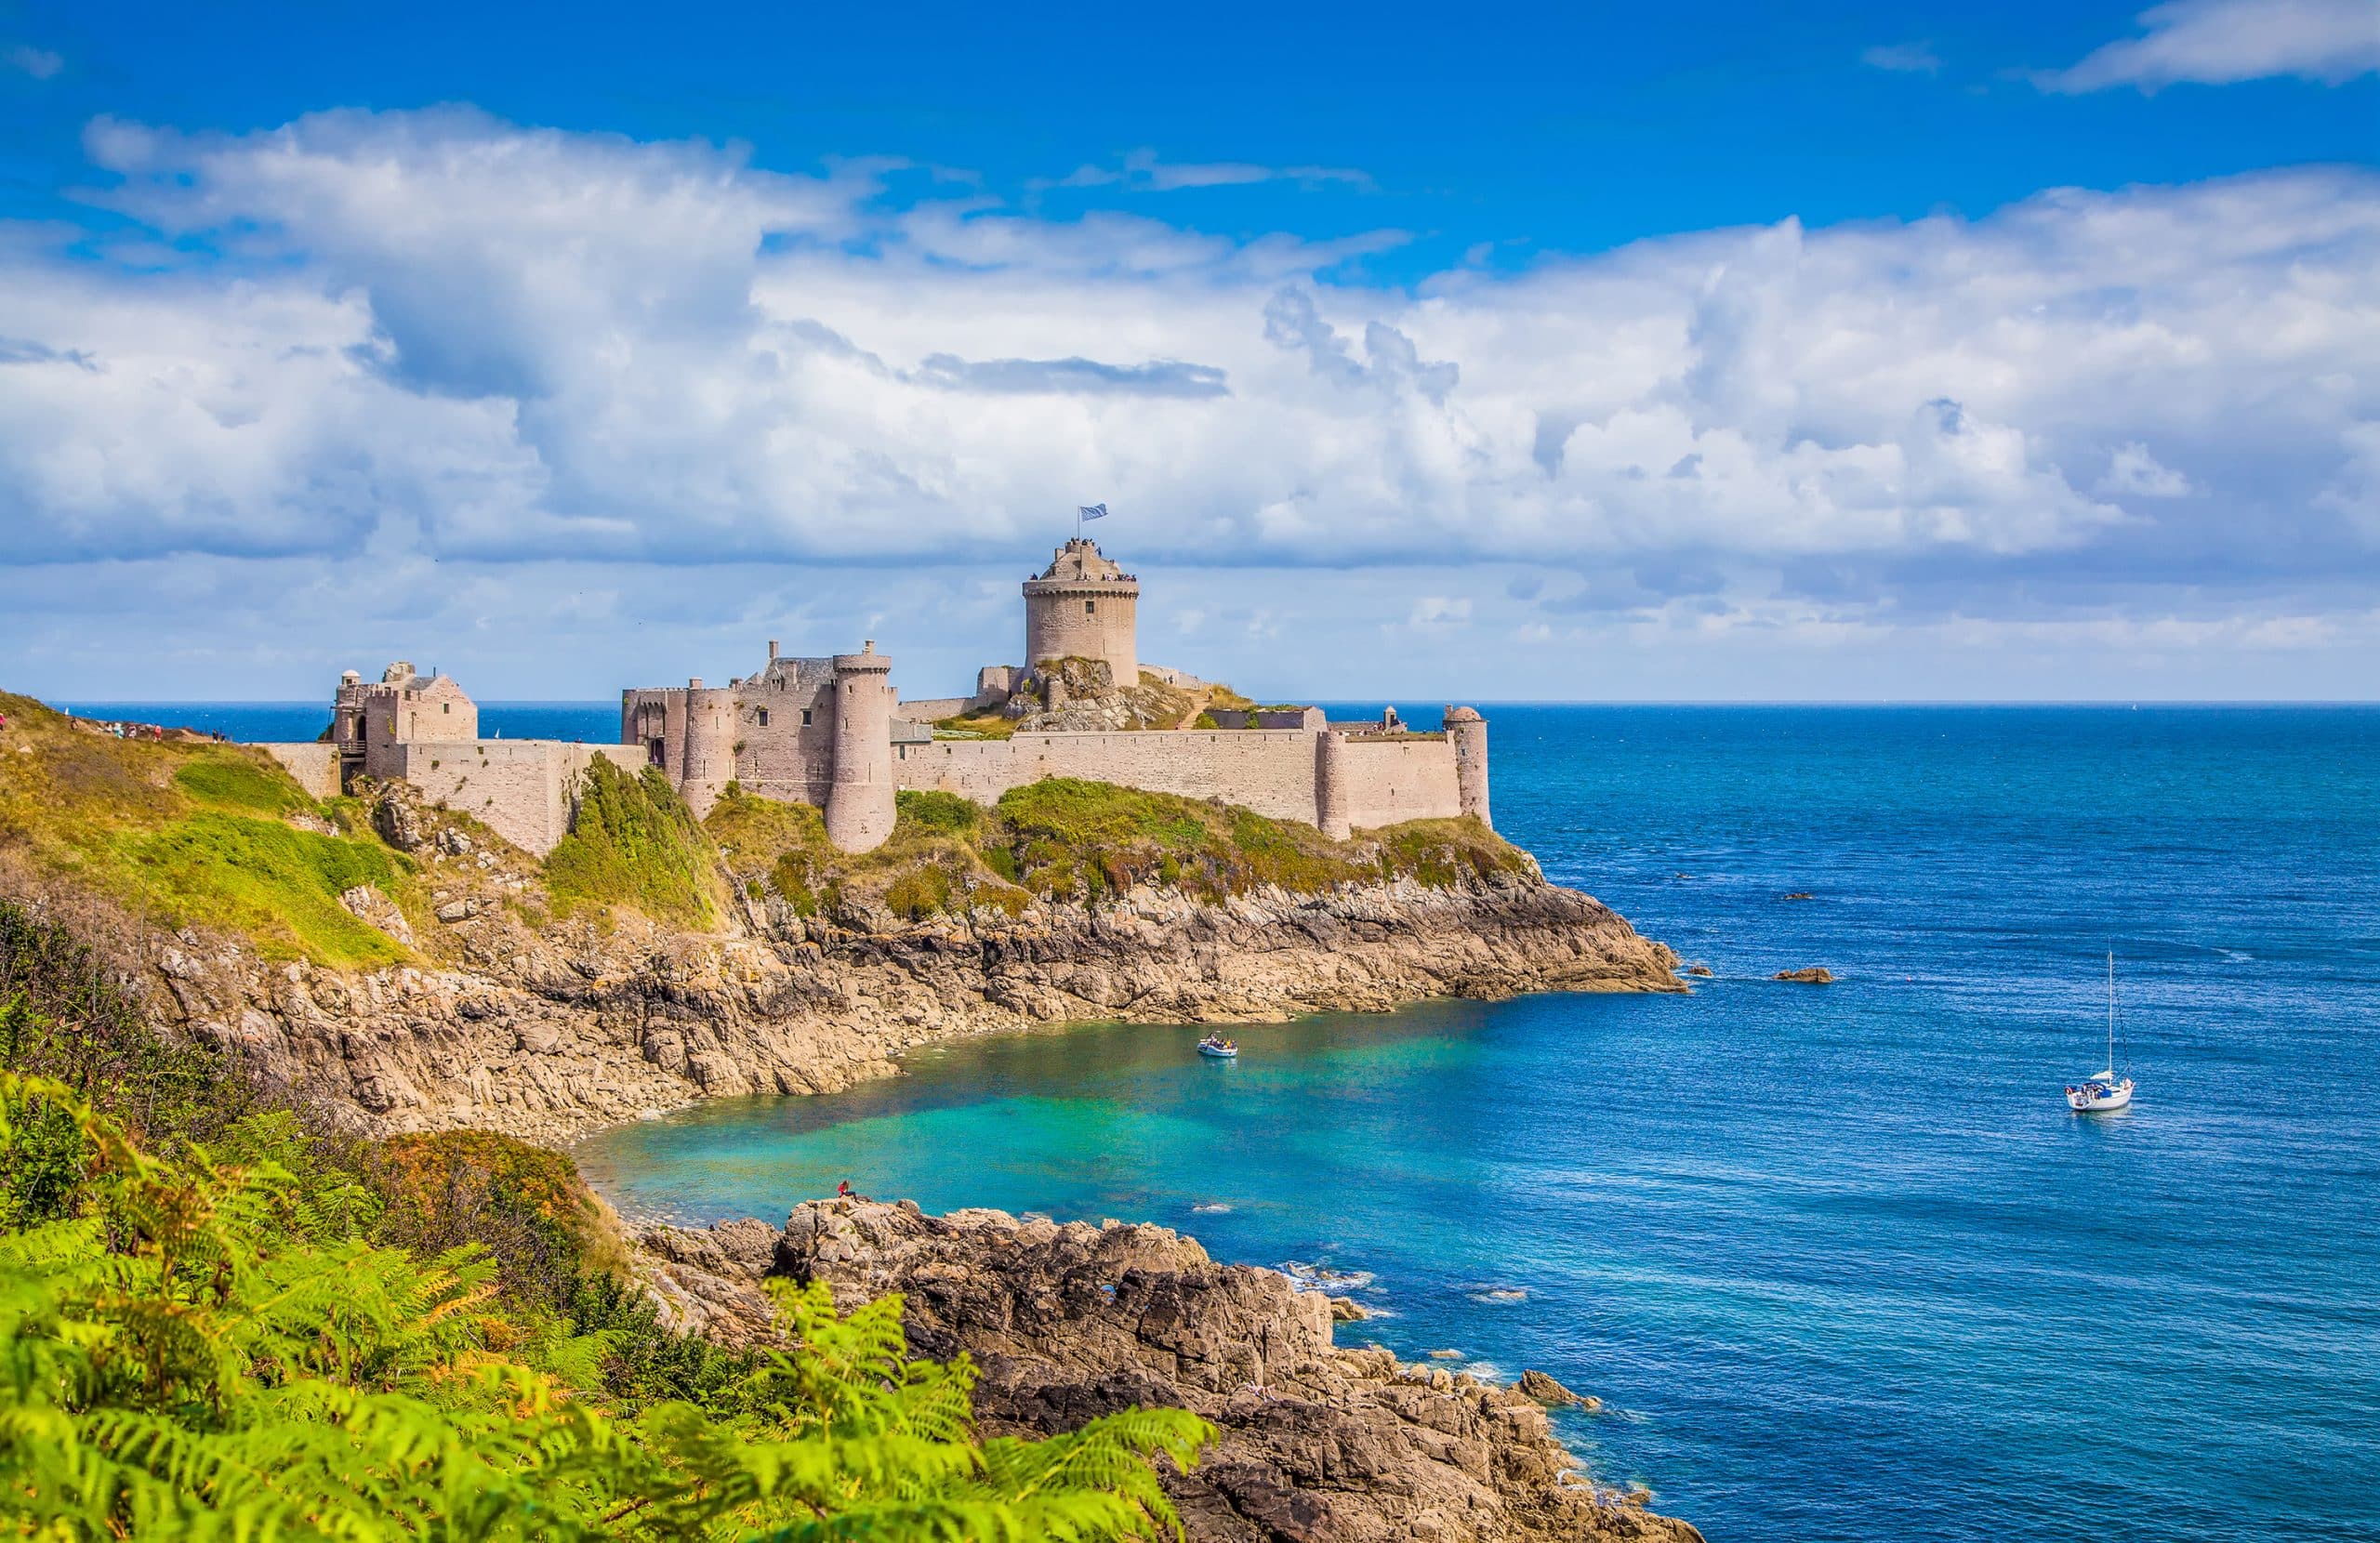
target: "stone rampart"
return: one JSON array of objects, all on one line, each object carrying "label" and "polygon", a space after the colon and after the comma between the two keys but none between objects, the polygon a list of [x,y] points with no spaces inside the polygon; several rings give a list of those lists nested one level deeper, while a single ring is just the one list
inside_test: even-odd
[{"label": "stone rampart", "polygon": [[254,747],[272,757],[311,797],[328,799],[341,793],[338,746],[328,741],[257,744]]},{"label": "stone rampart", "polygon": [[1184,731],[1121,732],[1019,733],[1007,740],[947,741],[906,747],[893,769],[900,787],[954,792],[988,806],[1012,788],[1053,776],[1093,780],[1197,798],[1219,798],[1269,816],[1312,823],[1316,820],[1316,735],[1297,731]]},{"label": "stone rampart", "polygon": [[[1007,740],[941,741],[904,748],[893,768],[900,787],[948,791],[989,806],[1009,789],[1050,777],[1078,778],[1241,805],[1270,817],[1322,824],[1319,733],[1297,730],[1192,731],[1104,733],[1019,733]],[[1438,735],[1347,743],[1334,758],[1343,781],[1334,810],[1353,827],[1374,827],[1419,818],[1450,817],[1462,812],[1456,760],[1450,743]]]},{"label": "stone rampart", "polygon": [[1317,706],[1248,709],[1209,708],[1207,714],[1218,727],[1224,729],[1298,729],[1319,730],[1326,727],[1324,713]]},{"label": "stone rampart", "polygon": [[1347,738],[1340,759],[1344,815],[1352,828],[1372,828],[1417,819],[1453,817],[1462,812],[1457,760],[1452,745],[1442,736],[1420,736],[1399,739]]},{"label": "stone rampart", "polygon": [[539,857],[551,851],[571,828],[580,778],[596,758],[610,759],[630,776],[638,775],[647,763],[643,750],[636,745],[581,745],[556,741],[482,740],[458,743],[411,743],[391,746],[396,776],[418,788],[427,800],[474,817],[514,844]]},{"label": "stone rampart", "polygon": [[965,714],[977,707],[978,698],[948,697],[945,698],[917,699],[902,698],[898,705],[899,716],[910,721],[931,723]]}]

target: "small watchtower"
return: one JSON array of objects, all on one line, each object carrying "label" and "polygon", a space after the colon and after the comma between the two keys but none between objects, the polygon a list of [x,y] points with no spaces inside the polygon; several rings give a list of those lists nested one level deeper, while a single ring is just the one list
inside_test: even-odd
[{"label": "small watchtower", "polygon": [[1137,579],[1101,553],[1095,540],[1078,536],[1057,548],[1050,565],[1038,576],[1024,581],[1026,630],[1025,667],[1036,670],[1045,662],[1072,657],[1105,661],[1117,688],[1139,684],[1136,635]]}]

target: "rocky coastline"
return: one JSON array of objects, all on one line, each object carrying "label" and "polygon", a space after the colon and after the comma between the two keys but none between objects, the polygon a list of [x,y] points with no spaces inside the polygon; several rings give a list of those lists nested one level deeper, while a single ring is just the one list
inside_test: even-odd
[{"label": "rocky coastline", "polygon": [[646,1282],[673,1323],[736,1345],[769,1336],[763,1275],[827,1284],[842,1310],[899,1291],[911,1350],[942,1360],[966,1353],[979,1368],[975,1411],[988,1433],[1055,1432],[1131,1405],[1189,1408],[1215,1424],[1219,1436],[1197,1469],[1162,1475],[1194,1543],[1533,1543],[1568,1538],[1700,1543],[1691,1524],[1646,1510],[1643,1494],[1616,1492],[1585,1479],[1555,1433],[1545,1405],[1579,1397],[1539,1373],[1512,1387],[1398,1360],[1384,1348],[1337,1346],[1330,1300],[1270,1270],[1215,1263],[1196,1241],[1153,1224],[1064,1223],[975,1208],[932,1217],[912,1204],[835,1197],[795,1206],[782,1229],[750,1219],[707,1229],[654,1228],[644,1235]]},{"label": "rocky coastline", "polygon": [[[164,934],[118,914],[92,917],[83,935],[103,939],[162,1022],[227,1048],[337,1122],[364,1134],[477,1126],[550,1143],[715,1096],[821,1093],[895,1072],[899,1054],[937,1041],[1064,1022],[1210,1022],[1277,1021],[1314,1010],[1380,1010],[1434,996],[1500,998],[1532,991],[1679,991],[1675,956],[1592,898],[1524,872],[1432,887],[1408,879],[1305,894],[1261,890],[1217,903],[1143,886],[1095,905],[1039,904],[1013,916],[989,908],[913,923],[859,912],[807,919],[747,905],[721,931],[695,934],[656,926],[631,912],[597,923],[540,921],[511,901],[528,883],[509,853],[444,850],[425,838],[420,853],[435,887],[436,920],[412,926],[373,890],[349,896],[350,910],[404,937],[424,962],[364,971],[266,959],[242,940],[190,928]],[[11,888],[50,906],[89,910],[92,899],[29,879]]]}]

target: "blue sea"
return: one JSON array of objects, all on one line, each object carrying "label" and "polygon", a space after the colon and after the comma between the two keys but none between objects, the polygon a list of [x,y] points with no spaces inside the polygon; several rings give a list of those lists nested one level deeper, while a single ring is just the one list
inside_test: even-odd
[{"label": "blue sea", "polygon": [[[1221,1259],[1317,1271],[1384,1315],[1340,1331],[1410,1355],[1454,1348],[1491,1376],[1537,1366],[1608,1405],[1563,1428],[1599,1478],[1651,1485],[1661,1506],[1724,1540],[2380,1537],[2380,709],[2286,707],[1510,707],[1489,708],[1497,824],[1546,866],[1717,972],[1686,997],[1543,996],[1244,1029],[1236,1065],[1198,1061],[1192,1028],[1081,1026],[945,1047],[911,1059],[907,1076],[819,1099],[716,1103],[584,1142],[585,1170],[628,1214],[695,1220],[783,1211],[846,1178],[872,1194],[1181,1227]],[[2074,1116],[2059,1089],[2100,1064],[2108,950],[2122,986],[2119,1061],[2141,1085],[2126,1114]],[[507,733],[560,732],[553,706],[485,709]],[[1829,966],[1833,986],[1774,983],[1778,969]],[[616,716],[595,704],[574,737],[608,738]]]}]

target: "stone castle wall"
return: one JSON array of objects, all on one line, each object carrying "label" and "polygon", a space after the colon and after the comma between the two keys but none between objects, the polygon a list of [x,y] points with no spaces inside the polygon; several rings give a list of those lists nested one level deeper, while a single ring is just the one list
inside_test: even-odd
[{"label": "stone castle wall", "polygon": [[[1019,733],[1007,740],[945,741],[905,747],[893,769],[899,787],[952,792],[989,806],[1009,789],[1053,776],[1095,780],[1197,798],[1217,798],[1270,817],[1321,825],[1320,733],[1299,730],[1078,733]],[[1455,756],[1444,737],[1419,737],[1408,740],[1344,743],[1340,754],[1343,782],[1340,804],[1350,825],[1363,828],[1461,812]]]},{"label": "stone castle wall", "polygon": [[311,798],[329,798],[341,794],[338,746],[328,741],[311,742],[262,743],[253,745],[271,757]]},{"label": "stone castle wall", "polygon": [[943,719],[961,716],[976,708],[979,699],[961,697],[918,699],[904,698],[897,704],[896,716],[908,721],[931,725]]},{"label": "stone castle wall", "polygon": [[1342,758],[1343,808],[1349,825],[1358,828],[1377,827],[1416,819],[1454,817],[1463,812],[1453,745],[1444,737],[1429,736],[1404,740],[1368,741],[1357,737],[1346,740]]},{"label": "stone castle wall", "polygon": [[1192,732],[1019,733],[1007,740],[950,741],[910,746],[893,767],[899,787],[949,791],[987,805],[1010,789],[1049,777],[1081,778],[1201,798],[1219,798],[1272,817],[1311,821],[1315,818],[1316,736],[1291,732]]},{"label": "stone castle wall", "polygon": [[581,776],[596,758],[609,759],[633,777],[648,764],[641,746],[568,744],[557,741],[482,740],[463,743],[411,742],[392,746],[393,777],[417,787],[427,800],[472,816],[520,848],[542,857],[570,831]]}]

